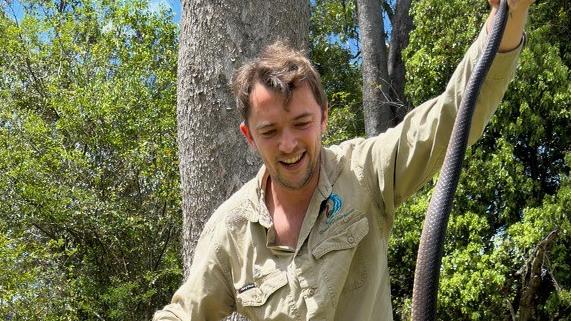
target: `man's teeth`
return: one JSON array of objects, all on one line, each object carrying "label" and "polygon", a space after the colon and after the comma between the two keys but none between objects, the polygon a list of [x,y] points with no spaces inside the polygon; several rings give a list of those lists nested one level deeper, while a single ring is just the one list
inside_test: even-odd
[{"label": "man's teeth", "polygon": [[304,153],[299,154],[299,155],[288,159],[282,160],[282,162],[288,164],[292,164],[297,162],[302,158],[303,154]]}]

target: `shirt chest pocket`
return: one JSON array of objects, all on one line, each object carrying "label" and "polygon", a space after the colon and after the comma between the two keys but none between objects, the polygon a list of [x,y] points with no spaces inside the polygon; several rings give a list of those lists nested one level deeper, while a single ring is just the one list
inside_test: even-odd
[{"label": "shirt chest pocket", "polygon": [[369,231],[369,222],[367,216],[363,216],[328,231],[322,235],[322,240],[318,241],[311,251],[313,257],[317,260],[319,268],[319,272],[322,277],[319,282],[325,282],[324,286],[330,291],[329,296],[338,297],[341,293],[353,290],[361,287],[366,283],[367,277],[367,271],[365,258],[363,258],[358,246]]},{"label": "shirt chest pocket", "polygon": [[342,229],[338,228],[324,235],[324,239],[315,246],[312,251],[312,255],[317,259],[319,259],[328,253],[332,251],[348,249],[356,247],[359,243],[367,234],[369,230],[368,219],[365,217],[361,217],[360,219],[347,226],[342,226]]},{"label": "shirt chest pocket", "polygon": [[243,287],[244,288],[243,292],[237,294],[237,299],[238,303],[245,307],[259,307],[265,305],[271,295],[287,284],[287,277],[285,271],[276,270],[265,275],[255,278],[254,277],[254,282]]},{"label": "shirt chest pocket", "polygon": [[369,231],[369,220],[364,216],[349,224],[336,226],[336,228],[326,232],[321,240],[317,241],[317,243],[313,248],[311,252],[317,261],[327,254],[332,251],[344,250],[353,248],[357,246]]}]

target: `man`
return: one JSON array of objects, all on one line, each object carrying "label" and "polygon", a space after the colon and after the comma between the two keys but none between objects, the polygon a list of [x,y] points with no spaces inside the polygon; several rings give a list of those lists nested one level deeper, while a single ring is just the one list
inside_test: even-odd
[{"label": "man", "polygon": [[[461,96],[473,66],[483,50],[486,32],[485,28],[457,68],[443,94],[417,107],[396,127],[377,137],[367,139],[357,138],[329,148],[321,147],[321,136],[327,125],[327,101],[316,71],[302,54],[278,43],[266,48],[258,58],[239,69],[233,78],[233,89],[244,120],[239,128],[250,145],[258,152],[264,163],[258,175],[218,208],[205,226],[197,247],[188,279],[174,296],[171,304],[155,314],[155,320],[218,320],[235,311],[255,320],[392,320],[387,260],[387,246],[396,207],[433,175],[441,165]],[[477,104],[469,140],[472,144],[482,132],[485,124],[499,103],[514,72],[517,58],[523,44],[523,28],[532,0],[510,0],[510,16],[500,48],[487,77]],[[494,8],[486,24],[489,29],[498,1],[489,1]]]}]

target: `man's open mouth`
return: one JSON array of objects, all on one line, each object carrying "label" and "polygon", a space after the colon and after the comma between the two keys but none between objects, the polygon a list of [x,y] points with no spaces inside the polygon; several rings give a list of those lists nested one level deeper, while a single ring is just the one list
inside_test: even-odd
[{"label": "man's open mouth", "polygon": [[306,152],[303,152],[293,157],[286,159],[278,161],[283,165],[287,167],[293,167],[300,163],[304,156],[305,156]]}]

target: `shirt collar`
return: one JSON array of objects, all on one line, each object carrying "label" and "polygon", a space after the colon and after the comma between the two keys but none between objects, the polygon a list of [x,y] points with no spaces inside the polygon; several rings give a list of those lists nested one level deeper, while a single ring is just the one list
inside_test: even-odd
[{"label": "shirt collar", "polygon": [[[331,149],[322,147],[320,154],[320,168],[318,185],[315,192],[320,193],[322,198],[325,199],[331,194],[333,185],[336,181],[341,171],[343,160],[341,153],[336,153]],[[253,222],[258,222],[266,228],[270,228],[273,225],[271,217],[265,203],[265,197],[267,182],[269,174],[264,164],[262,165],[255,178],[256,185],[255,193],[250,194],[254,196],[251,200],[255,208],[248,219]]]}]

